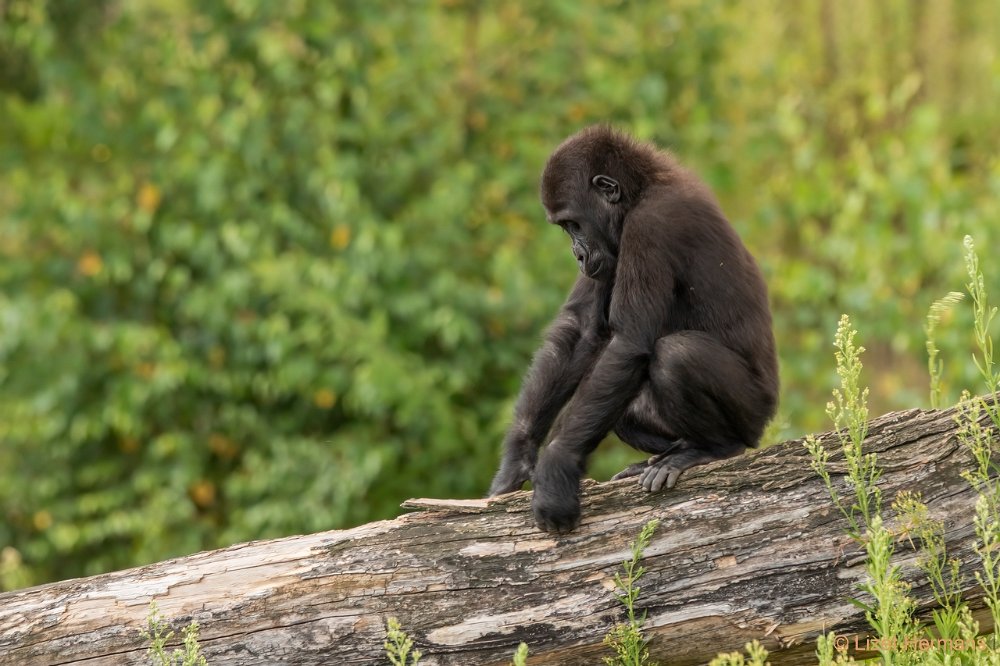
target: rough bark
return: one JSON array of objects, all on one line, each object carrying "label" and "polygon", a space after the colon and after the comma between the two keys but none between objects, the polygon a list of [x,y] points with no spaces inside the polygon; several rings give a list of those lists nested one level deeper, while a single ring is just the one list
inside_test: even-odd
[{"label": "rough bark", "polygon": [[[418,512],[348,530],[249,543],[95,577],[65,581],[0,595],[0,664],[144,664],[146,644],[140,635],[153,599],[176,629],[197,619],[204,651],[211,665],[386,663],[382,648],[385,619],[395,615],[425,654],[422,664],[506,665],[520,640],[531,646],[531,664],[598,664],[607,653],[601,638],[624,615],[613,595],[613,578],[641,526],[654,517],[661,522],[646,553],[639,605],[648,613],[645,629],[653,656],[665,664],[702,664],[720,651],[740,649],[747,640],[760,639],[772,652],[772,664],[814,663],[815,637],[823,630],[865,637],[865,618],[847,599],[856,596],[865,571],[858,547],[844,535],[845,523],[810,466],[801,441],[792,441],[749,455],[689,471],[673,491],[647,495],[632,480],[585,484],[582,526],[563,538],[537,531],[530,516],[528,491],[492,500],[414,500],[406,504]],[[976,496],[959,472],[971,468],[971,456],[956,439],[955,411],[909,411],[890,414],[872,423],[865,449],[875,451],[885,472],[881,482],[888,502],[901,489],[920,490],[934,517],[944,520],[950,553],[961,561],[970,601],[981,607],[981,591],[975,587],[972,518]],[[925,611],[931,602],[931,592],[912,566],[917,555],[903,542],[899,557]],[[844,492],[842,457],[832,453],[835,481]],[[832,435],[820,439],[836,450]]]}]

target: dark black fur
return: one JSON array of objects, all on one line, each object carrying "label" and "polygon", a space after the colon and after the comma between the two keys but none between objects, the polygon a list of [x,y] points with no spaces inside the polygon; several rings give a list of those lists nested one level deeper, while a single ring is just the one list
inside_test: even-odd
[{"label": "dark black fur", "polygon": [[490,488],[490,496],[514,491],[530,478],[534,488],[532,506],[537,525],[547,531],[568,532],[580,521],[579,484],[588,456],[611,429],[630,446],[654,456],[648,462],[631,466],[616,477],[637,475],[647,491],[672,486],[686,468],[738,454],[757,444],[777,405],[778,373],[766,288],[759,269],[704,184],[665,153],[604,126],[591,127],[567,139],[550,157],[542,177],[541,196],[548,220],[568,232],[581,273],[531,365],[515,408],[514,421],[506,437],[502,462]]}]

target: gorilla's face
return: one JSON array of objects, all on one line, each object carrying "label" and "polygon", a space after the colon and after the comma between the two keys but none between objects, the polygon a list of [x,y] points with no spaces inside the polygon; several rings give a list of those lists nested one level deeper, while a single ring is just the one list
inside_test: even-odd
[{"label": "gorilla's face", "polygon": [[581,273],[595,280],[606,280],[613,277],[617,260],[618,238],[617,220],[621,220],[622,212],[617,210],[620,194],[617,182],[603,174],[587,179],[580,178],[578,182],[564,180],[559,183],[543,177],[542,201],[549,222],[560,227],[571,238],[571,248]]}]

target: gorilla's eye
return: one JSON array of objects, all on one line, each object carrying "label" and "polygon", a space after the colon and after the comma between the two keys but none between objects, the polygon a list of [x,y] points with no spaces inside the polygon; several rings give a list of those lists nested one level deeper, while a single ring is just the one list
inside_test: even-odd
[{"label": "gorilla's eye", "polygon": [[578,235],[580,231],[580,227],[576,222],[572,221],[564,221],[562,224],[565,231],[572,236]]}]

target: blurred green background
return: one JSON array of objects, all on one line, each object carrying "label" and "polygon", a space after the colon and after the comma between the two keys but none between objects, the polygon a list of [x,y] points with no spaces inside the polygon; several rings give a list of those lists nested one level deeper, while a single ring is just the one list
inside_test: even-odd
[{"label": "blurred green background", "polygon": [[[964,285],[961,237],[974,235],[993,294],[1000,297],[1000,269],[993,262],[1000,237],[1000,4],[992,0],[804,0],[631,2],[566,0],[374,2],[370,0],[3,0],[0,11],[0,589],[111,570],[251,539],[345,527],[395,515],[406,497],[475,497],[487,490],[523,370],[577,271],[561,233],[545,224],[536,189],[544,158],[561,139],[587,124],[607,120],[671,149],[710,183],[769,279],[782,367],[782,405],[769,442],[827,428],[824,409],[834,377],[831,340],[840,313],[849,312],[860,329],[874,413],[928,404],[923,322],[931,301]],[[968,303],[947,318],[939,334],[949,400],[973,381]],[[594,475],[605,478],[634,456],[621,444],[606,444],[595,458]]]}]

